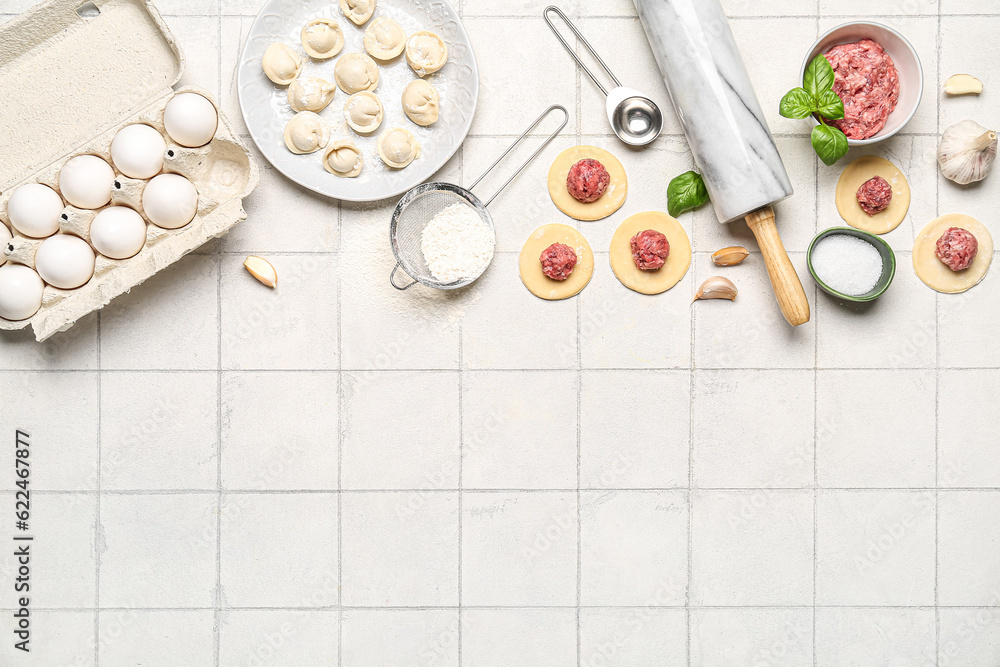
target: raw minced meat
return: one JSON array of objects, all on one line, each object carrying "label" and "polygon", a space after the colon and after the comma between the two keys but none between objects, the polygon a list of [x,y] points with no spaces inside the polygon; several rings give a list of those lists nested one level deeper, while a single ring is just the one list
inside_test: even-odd
[{"label": "raw minced meat", "polygon": [[564,281],[570,276],[578,260],[577,256],[573,249],[563,243],[554,243],[541,252],[540,258],[543,274],[553,280]]},{"label": "raw minced meat", "polygon": [[665,235],[655,230],[647,229],[638,233],[631,238],[630,243],[633,260],[639,269],[645,271],[651,271],[659,269],[664,265],[670,250],[669,243]]},{"label": "raw minced meat", "polygon": [[571,196],[583,203],[592,203],[604,195],[610,183],[610,175],[602,163],[592,158],[586,158],[575,163],[570,169],[567,176],[567,188]]},{"label": "raw minced meat", "polygon": [[856,195],[859,205],[867,215],[872,216],[885,210],[891,202],[892,196],[892,189],[890,184],[882,177],[877,175],[860,185]]},{"label": "raw minced meat", "polygon": [[899,98],[900,84],[899,76],[892,59],[879,44],[870,39],[864,39],[858,42],[835,46],[824,54],[834,70],[835,76],[833,91],[844,101],[844,119],[826,121],[831,125],[840,128],[849,139],[866,139],[876,134],[885,126],[888,116],[895,108]]},{"label": "raw minced meat", "polygon": [[960,271],[969,267],[975,258],[978,251],[978,241],[974,234],[964,229],[950,226],[936,243],[935,256],[953,271]]}]

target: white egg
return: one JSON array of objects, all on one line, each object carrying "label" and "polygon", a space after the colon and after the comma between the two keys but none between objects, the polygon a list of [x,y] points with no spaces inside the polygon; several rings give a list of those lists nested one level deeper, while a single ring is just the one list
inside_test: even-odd
[{"label": "white egg", "polygon": [[12,321],[24,320],[34,315],[41,307],[44,287],[44,283],[37,273],[28,267],[20,264],[8,264],[0,267],[0,318]]},{"label": "white egg", "polygon": [[191,222],[197,212],[198,194],[194,185],[185,177],[175,174],[162,174],[155,177],[146,184],[142,194],[142,204],[143,210],[150,221],[161,228],[174,229],[182,227]]},{"label": "white egg", "polygon": [[0,266],[3,266],[7,262],[6,255],[2,252],[6,246],[7,242],[11,240],[12,236],[8,228],[4,224],[0,223]]},{"label": "white egg", "polygon": [[66,162],[60,171],[59,178],[59,188],[68,203],[79,208],[88,209],[97,209],[108,203],[111,198],[111,192],[115,177],[114,170],[104,159],[93,155],[79,155]]},{"label": "white egg", "polygon": [[207,144],[215,135],[218,123],[218,113],[214,105],[206,98],[200,94],[187,92],[176,95],[166,104],[163,118],[164,126],[170,138],[178,144],[188,147],[197,147]]},{"label": "white egg", "polygon": [[95,253],[87,242],[78,237],[66,234],[58,234],[47,239],[40,244],[35,255],[35,268],[41,278],[48,284],[61,289],[75,289],[87,283],[93,275],[95,264]]},{"label": "white egg", "polygon": [[161,171],[166,144],[162,135],[151,126],[143,124],[133,124],[124,127],[117,132],[111,144],[111,155],[113,164],[117,170],[126,176],[137,179],[150,179]]},{"label": "white egg", "polygon": [[37,183],[30,183],[19,186],[12,192],[7,205],[8,219],[16,230],[25,236],[35,238],[45,238],[57,232],[59,228],[59,217],[64,207],[63,201],[57,192],[48,186]]},{"label": "white egg", "polygon": [[145,221],[135,210],[124,206],[113,206],[100,211],[92,221],[90,229],[90,241],[100,254],[113,259],[125,259],[135,256],[145,245],[147,229]]}]

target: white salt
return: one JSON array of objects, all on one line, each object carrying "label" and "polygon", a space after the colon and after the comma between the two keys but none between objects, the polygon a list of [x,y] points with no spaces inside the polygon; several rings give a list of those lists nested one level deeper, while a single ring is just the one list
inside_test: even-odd
[{"label": "white salt", "polygon": [[883,270],[882,258],[875,246],[860,238],[846,234],[833,234],[820,240],[813,249],[811,259],[813,269],[817,277],[831,289],[850,296],[860,296],[872,290],[878,282]]}]

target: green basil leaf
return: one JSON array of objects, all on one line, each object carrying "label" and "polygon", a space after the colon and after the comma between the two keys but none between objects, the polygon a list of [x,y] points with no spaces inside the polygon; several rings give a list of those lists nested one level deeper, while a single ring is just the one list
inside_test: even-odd
[{"label": "green basil leaf", "polygon": [[795,88],[788,92],[782,99],[780,103],[779,110],[780,115],[787,118],[796,119],[803,119],[809,117],[816,109],[815,100],[811,94],[802,88]]},{"label": "green basil leaf", "polygon": [[669,182],[667,193],[668,211],[671,216],[676,217],[685,212],[701,206],[709,200],[709,196],[701,175],[693,171],[688,171],[676,177]]},{"label": "green basil leaf", "polygon": [[849,148],[846,136],[841,130],[824,124],[820,124],[812,129],[811,140],[815,151],[827,166],[831,166],[846,154]]},{"label": "green basil leaf", "polygon": [[821,95],[824,91],[832,90],[835,77],[832,66],[823,54],[818,54],[809,65],[804,73],[803,88],[814,97],[818,103]]},{"label": "green basil leaf", "polygon": [[820,94],[816,111],[827,119],[842,119],[844,116],[844,105],[842,99],[832,90],[826,90]]}]

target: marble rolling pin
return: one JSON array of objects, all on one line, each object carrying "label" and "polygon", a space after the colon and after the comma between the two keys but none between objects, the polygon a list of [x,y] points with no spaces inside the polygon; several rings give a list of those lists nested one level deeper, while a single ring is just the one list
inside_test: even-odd
[{"label": "marble rolling pin", "polygon": [[757,99],[719,0],[633,0],[693,155],[703,177],[717,216],[722,223],[744,218],[758,241],[777,300],[785,318],[794,326],[808,322],[810,314],[805,292],[778,234],[771,204],[792,195],[793,190]]}]

